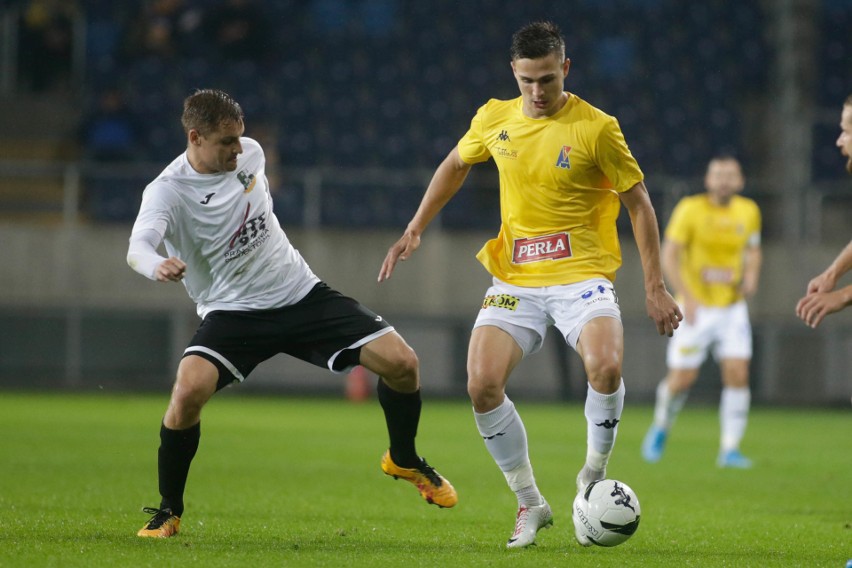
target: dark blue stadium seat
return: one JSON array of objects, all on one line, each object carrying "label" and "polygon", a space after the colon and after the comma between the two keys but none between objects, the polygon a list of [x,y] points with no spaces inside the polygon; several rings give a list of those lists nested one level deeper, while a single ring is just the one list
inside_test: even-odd
[{"label": "dark blue stadium seat", "polygon": [[[247,134],[257,125],[276,131],[277,143],[266,151],[277,152],[281,167],[360,166],[435,168],[466,130],[476,109],[490,98],[511,98],[518,95],[509,67],[509,36],[522,23],[551,17],[563,27],[572,63],[567,88],[619,119],[632,150],[646,174],[687,176],[700,174],[708,157],[721,148],[743,148],[743,100],[766,89],[767,48],[763,38],[767,20],[759,1],[585,0],[571,3],[571,10],[554,10],[554,3],[541,0],[503,3],[498,11],[485,2],[371,0],[348,2],[343,0],[283,1],[265,3],[274,32],[269,60],[226,62],[197,56],[205,49],[168,61],[147,57],[127,62],[121,73],[124,81],[135,86],[134,109],[150,128],[143,141],[152,160],[169,160],[184,147],[178,120],[182,98],[199,86],[228,89],[242,104],[247,115]],[[413,212],[423,188],[401,198],[375,189],[329,188],[322,221],[343,226],[397,225]],[[837,105],[850,89],[848,63],[852,58],[848,35],[852,12],[844,0],[824,0],[821,95],[827,104]],[[478,190],[460,194],[445,211],[445,224],[459,228],[493,226],[493,211]],[[301,223],[301,215],[291,213],[300,203],[295,193],[276,197],[288,222]],[[92,49],[93,55],[111,50],[109,29]]]}]

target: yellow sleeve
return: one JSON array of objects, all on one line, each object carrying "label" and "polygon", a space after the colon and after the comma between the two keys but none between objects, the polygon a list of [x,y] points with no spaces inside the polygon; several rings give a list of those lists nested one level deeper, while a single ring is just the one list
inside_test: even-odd
[{"label": "yellow sleeve", "polygon": [[491,156],[490,150],[486,146],[483,135],[483,122],[487,104],[478,109],[476,114],[471,121],[470,127],[463,137],[459,141],[457,147],[461,158],[465,163],[472,164],[487,161]]},{"label": "yellow sleeve", "polygon": [[595,150],[598,165],[611,184],[613,189],[620,193],[628,190],[644,179],[644,175],[635,159],[630,151],[617,120],[610,116],[603,124],[600,132],[597,137]]}]

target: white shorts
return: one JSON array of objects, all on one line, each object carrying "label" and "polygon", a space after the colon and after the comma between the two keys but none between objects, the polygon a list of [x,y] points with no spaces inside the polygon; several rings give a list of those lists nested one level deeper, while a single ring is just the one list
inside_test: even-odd
[{"label": "white shorts", "polygon": [[746,301],[741,301],[735,304],[724,307],[698,307],[694,321],[691,325],[683,321],[669,341],[667,351],[667,363],[670,369],[696,369],[703,363],[711,346],[715,360],[732,359],[752,359],[752,333]]},{"label": "white shorts", "polygon": [[572,348],[576,349],[576,343],[585,324],[595,317],[609,317],[621,320],[620,310],[612,282],[602,278],[596,278],[572,284],[542,287],[522,287],[511,285],[494,278],[492,286],[488,289],[474,327],[493,325],[509,333],[523,350],[524,356],[534,353],[540,349],[549,326],[555,325]]}]

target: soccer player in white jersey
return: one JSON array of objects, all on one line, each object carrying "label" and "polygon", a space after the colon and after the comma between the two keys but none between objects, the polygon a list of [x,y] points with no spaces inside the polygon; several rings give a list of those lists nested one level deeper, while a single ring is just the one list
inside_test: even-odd
[{"label": "soccer player in white jersey", "polygon": [[668,372],[657,388],[654,420],[643,442],[642,453],[646,461],[654,463],[661,459],[669,433],[711,348],[720,367],[723,386],[720,404],[720,447],[717,463],[720,467],[749,468],[752,462],[740,452],[740,445],[746,429],[750,405],[749,368],[752,355],[752,333],[746,301],[757,291],[762,258],[760,239],[761,216],[757,203],[740,194],[746,185],[739,160],[731,156],[717,156],[709,161],[704,179],[705,193],[683,197],[676,206],[666,229],[662,252],[663,268],[685,315],[683,325],[669,342],[667,353]]},{"label": "soccer player in white jersey", "polygon": [[[808,283],[805,296],[797,302],[796,315],[812,328],[816,328],[826,316],[839,311],[852,304],[852,283],[839,289],[835,289],[840,278],[852,269],[852,240],[847,245],[827,268]],[[843,156],[847,158],[846,169],[848,173],[852,174],[852,94],[846,98],[842,109],[840,125],[841,131],[836,143]]]},{"label": "soccer player in white jersey", "polygon": [[[623,407],[625,388],[622,380],[623,332],[613,281],[621,260],[616,224],[620,203],[628,208],[643,267],[647,310],[661,334],[671,335],[682,317],[678,306],[665,287],[659,257],[659,235],[656,216],[643,181],[644,176],[628,148],[616,119],[563,89],[570,65],[559,28],[550,22],[537,22],[521,28],[512,39],[511,65],[521,96],[507,101],[492,99],[479,109],[465,135],[436,170],[417,211],[401,238],[389,249],[379,274],[379,282],[390,277],[398,261],[408,259],[417,249],[427,225],[460,188],[473,165],[493,158],[500,175],[501,228],[498,236],[485,244],[477,257],[493,278],[472,331],[468,356],[468,389],[478,430],[519,503],[513,532],[506,545],[511,549],[533,545],[539,530],[552,524],[553,512],[537,487],[529,457],[527,436],[520,415],[504,391],[511,373],[521,360],[539,350],[549,327],[553,326],[581,356],[589,383],[585,407],[587,442],[585,462],[576,478],[578,491],[605,477]],[[579,532],[580,544],[591,544]]]},{"label": "soccer player in white jersey", "polygon": [[[136,272],[158,282],[182,282],[202,319],[180,362],[171,398],[161,424],[158,457],[160,505],[144,510],[153,516],[137,534],[143,537],[170,537],[178,533],[184,509],[183,496],[189,468],[199,444],[201,409],[214,393],[233,382],[242,382],[259,363],[281,352],[341,374],[359,363],[379,376],[377,394],[387,422],[390,444],[380,463],[385,474],[412,482],[427,502],[450,508],[458,502],[454,487],[416,453],[415,442],[421,407],[418,357],[388,322],[362,305],[327,286],[312,271],[282,230],[273,212],[262,147],[253,139],[244,137],[244,117],[240,105],[227,94],[217,90],[200,90],[186,98],[181,120],[187,137],[187,148],[144,191],[141,207],[131,234],[127,262]],[[156,251],[164,243],[167,258]]]}]

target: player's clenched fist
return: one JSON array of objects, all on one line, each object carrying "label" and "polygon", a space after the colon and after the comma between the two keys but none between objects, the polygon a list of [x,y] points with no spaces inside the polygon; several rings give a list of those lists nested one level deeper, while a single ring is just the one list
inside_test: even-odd
[{"label": "player's clenched fist", "polygon": [[183,279],[186,269],[186,264],[181,260],[175,257],[170,257],[161,263],[157,268],[155,274],[156,280],[163,282],[173,281],[177,282]]}]

